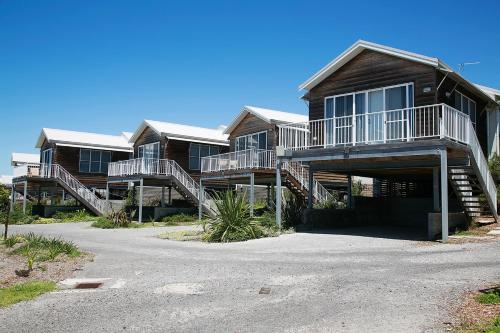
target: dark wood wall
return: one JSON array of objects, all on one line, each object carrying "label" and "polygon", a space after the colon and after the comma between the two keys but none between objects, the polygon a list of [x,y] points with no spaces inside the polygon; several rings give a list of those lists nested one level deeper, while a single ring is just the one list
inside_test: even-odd
[{"label": "dark wood wall", "polygon": [[138,147],[142,145],[151,143],[160,142],[160,154],[159,158],[162,159],[166,158],[166,138],[162,137],[156,132],[149,127],[147,127],[141,134],[138,138],[134,144],[134,157],[138,159]]},{"label": "dark wood wall", "polygon": [[[82,183],[88,187],[102,188],[106,188],[107,174],[97,173],[81,173],[79,170],[80,148],[73,147],[59,146],[45,142],[44,143],[40,151],[40,158],[41,160],[42,151],[51,148],[53,149],[53,164],[59,164]],[[103,150],[104,151],[111,151],[111,160],[112,162],[129,159],[130,153],[117,151]]]},{"label": "dark wood wall", "polygon": [[276,146],[277,138],[277,127],[275,124],[271,124],[257,117],[252,114],[247,114],[244,118],[229,135],[230,145],[230,151],[235,151],[235,146],[236,138],[240,136],[251,134],[264,131],[267,131],[267,149],[274,150]]},{"label": "dark wood wall", "polygon": [[[351,92],[373,89],[381,87],[406,83],[414,83],[414,95],[415,106],[428,105],[436,103],[435,88],[436,90],[436,74],[434,68],[430,66],[376,52],[368,50],[364,50],[357,56],[341,68],[315,87],[309,93],[309,112],[310,120],[320,119],[324,118],[324,97]],[[431,87],[430,93],[423,93],[423,87]]]}]

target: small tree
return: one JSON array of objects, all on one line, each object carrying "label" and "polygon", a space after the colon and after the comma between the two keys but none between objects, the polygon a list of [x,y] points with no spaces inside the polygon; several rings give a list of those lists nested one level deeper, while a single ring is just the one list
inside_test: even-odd
[{"label": "small tree", "polygon": [[0,186],[0,215],[1,217],[4,221],[4,240],[7,239],[10,213],[10,192],[5,186],[1,185]]}]

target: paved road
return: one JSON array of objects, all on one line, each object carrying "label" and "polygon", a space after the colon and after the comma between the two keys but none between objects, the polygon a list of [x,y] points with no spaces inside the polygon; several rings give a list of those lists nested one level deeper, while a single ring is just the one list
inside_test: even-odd
[{"label": "paved road", "polygon": [[[193,242],[178,242],[158,239],[153,236],[166,229],[99,230],[90,228],[86,223],[14,226],[12,232],[42,232],[74,240],[82,249],[96,253],[95,260],[76,275],[82,278],[110,278],[103,288],[95,291],[62,291],[46,294],[34,301],[21,303],[0,311],[0,332],[155,332],[159,331],[192,332],[440,332],[445,330],[443,323],[450,320],[449,311],[463,290],[481,287],[500,279],[500,242],[461,245],[424,243],[405,240],[349,235],[296,234],[235,244],[208,244]],[[258,294],[261,287],[271,287],[270,295]]]}]

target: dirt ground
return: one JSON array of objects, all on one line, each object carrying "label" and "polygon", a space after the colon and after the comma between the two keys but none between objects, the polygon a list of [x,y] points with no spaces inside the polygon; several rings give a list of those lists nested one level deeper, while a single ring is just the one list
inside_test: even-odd
[{"label": "dirt ground", "polygon": [[476,301],[475,298],[480,292],[478,291],[465,294],[463,300],[463,304],[457,309],[455,327],[457,332],[464,332],[475,331],[475,328],[488,321],[500,316],[500,304],[482,304]]},{"label": "dirt ground", "polygon": [[35,262],[34,266],[28,277],[21,277],[16,275],[14,271],[27,268],[27,263],[26,258],[20,255],[13,255],[9,254],[12,250],[0,244],[0,288],[11,286],[15,284],[35,280],[48,280],[57,282],[73,276],[74,272],[82,269],[86,263],[93,260],[93,255],[88,253],[82,253],[81,256],[72,258],[65,255],[60,255],[53,261]]}]

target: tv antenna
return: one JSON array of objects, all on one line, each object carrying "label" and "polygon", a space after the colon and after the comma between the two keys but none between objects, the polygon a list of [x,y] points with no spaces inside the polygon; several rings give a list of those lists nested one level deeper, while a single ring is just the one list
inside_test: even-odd
[{"label": "tv antenna", "polygon": [[472,65],[476,65],[481,63],[478,61],[474,61],[476,62],[464,62],[459,64],[459,68],[458,72],[461,73],[465,68],[465,66]]}]

